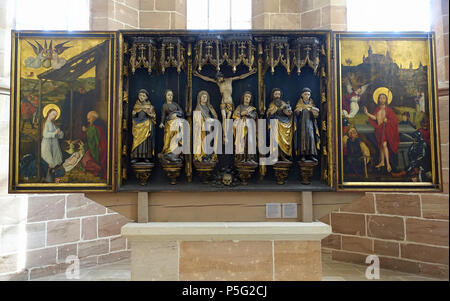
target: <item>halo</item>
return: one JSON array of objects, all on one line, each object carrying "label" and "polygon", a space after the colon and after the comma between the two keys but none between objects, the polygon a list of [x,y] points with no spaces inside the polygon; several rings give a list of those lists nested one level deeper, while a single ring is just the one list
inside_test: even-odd
[{"label": "halo", "polygon": [[392,91],[385,87],[380,87],[376,89],[373,94],[373,99],[376,104],[378,104],[378,98],[380,94],[385,94],[387,97],[387,103],[390,104],[392,100]]},{"label": "halo", "polygon": [[43,117],[46,118],[49,111],[52,109],[56,110],[57,114],[55,118],[56,121],[59,117],[61,112],[60,113],[60,108],[55,104],[47,104],[43,109]]}]

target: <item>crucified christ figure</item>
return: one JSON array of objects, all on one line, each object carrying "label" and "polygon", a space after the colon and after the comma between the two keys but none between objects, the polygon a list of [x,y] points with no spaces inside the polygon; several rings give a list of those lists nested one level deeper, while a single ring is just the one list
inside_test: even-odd
[{"label": "crucified christ figure", "polygon": [[232,81],[237,80],[244,79],[249,76],[256,73],[256,69],[254,69],[247,73],[237,76],[233,77],[225,78],[222,73],[218,72],[216,75],[215,79],[205,76],[201,74],[196,71],[193,72],[194,75],[206,81],[212,82],[217,84],[219,88],[222,97],[221,102],[220,108],[222,119],[223,130],[225,139],[224,139],[226,144],[227,140],[227,136],[226,135],[227,131],[226,124],[226,119],[231,119],[232,114],[234,110],[234,106],[232,98]]}]

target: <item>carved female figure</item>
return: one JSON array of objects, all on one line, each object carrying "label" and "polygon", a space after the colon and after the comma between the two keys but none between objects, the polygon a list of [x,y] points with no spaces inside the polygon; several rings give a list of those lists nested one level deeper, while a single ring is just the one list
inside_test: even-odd
[{"label": "carved female figure", "polygon": [[[241,98],[241,103],[235,110],[232,116],[235,121],[234,123],[235,149],[235,161],[240,162],[244,162],[248,161],[252,163],[256,163],[255,160],[256,157],[255,154],[249,154],[248,148],[249,138],[252,143],[256,143],[256,126],[257,112],[255,107],[251,105],[252,95],[250,91],[245,91]],[[248,128],[248,124],[254,125],[252,127]],[[247,120],[254,120],[250,123],[248,123]],[[256,144],[255,147],[256,150]]]},{"label": "carved female figure", "polygon": [[317,162],[318,151],[320,148],[320,134],[317,119],[319,115],[319,109],[315,106],[313,100],[310,98],[311,94],[311,90],[305,86],[302,91],[301,97],[298,102],[294,111],[297,118],[296,125],[297,130],[296,143],[296,149],[299,156],[300,154],[300,161],[305,162],[310,161]]},{"label": "carved female figure", "polygon": [[201,162],[214,162],[218,160],[217,155],[218,140],[219,136],[219,132],[216,127],[212,130],[215,131],[213,152],[209,154],[205,151],[204,142],[207,135],[211,134],[211,131],[202,129],[206,127],[203,125],[207,122],[213,122],[215,119],[218,123],[218,116],[216,112],[210,103],[210,99],[208,91],[203,90],[198,93],[197,98],[197,105],[194,111],[193,129],[194,143],[193,147],[194,153],[194,160]]},{"label": "carved female figure", "polygon": [[181,151],[177,154],[174,153],[175,150],[182,145],[183,124],[181,118],[185,117],[182,109],[179,104],[173,101],[173,90],[166,90],[165,95],[165,102],[162,107],[161,112],[162,115],[161,120],[159,127],[164,129],[164,145],[161,153],[161,157],[166,161],[171,162],[182,162]]},{"label": "carved female figure", "polygon": [[149,163],[151,158],[154,156],[155,140],[155,133],[156,115],[154,107],[151,103],[148,98],[149,95],[147,90],[141,89],[138,93],[138,98],[132,110],[132,128],[133,142],[131,152],[131,163],[135,163],[141,161]]}]

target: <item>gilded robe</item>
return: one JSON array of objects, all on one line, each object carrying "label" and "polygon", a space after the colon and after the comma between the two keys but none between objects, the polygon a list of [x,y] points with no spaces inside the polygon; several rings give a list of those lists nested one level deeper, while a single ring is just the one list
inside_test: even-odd
[{"label": "gilded robe", "polygon": [[[161,119],[164,124],[164,144],[162,152],[164,154],[169,154],[173,153],[176,148],[182,143],[182,124],[180,118],[183,118],[184,115],[181,107],[176,103],[172,102],[163,104],[162,111],[162,117]],[[174,143],[178,140],[174,137],[178,137],[180,139],[178,143]]]},{"label": "gilded robe", "polygon": [[193,147],[194,151],[194,160],[202,162],[213,162],[218,160],[217,154],[218,142],[218,138],[219,131],[216,131],[216,135],[214,138],[214,152],[211,154],[206,154],[204,149],[202,146],[206,136],[211,132],[202,130],[203,126],[207,119],[218,119],[217,114],[214,109],[210,104],[202,105],[198,104],[194,112],[194,128],[193,126],[194,143]]},{"label": "gilded robe", "polygon": [[[292,146],[293,134],[295,130],[295,124],[293,121],[293,117],[292,110],[289,104],[283,100],[275,101],[270,102],[266,115],[268,119],[268,125],[270,130],[270,120],[274,119],[278,120],[278,132],[276,137],[278,144],[279,150],[284,154],[285,158],[292,156]],[[286,109],[291,112],[290,116],[287,115],[282,111]],[[271,142],[271,147],[274,147]],[[271,152],[272,152],[276,149],[272,149]]]},{"label": "gilded robe", "polygon": [[[249,139],[254,139],[256,142],[256,137],[249,136],[248,127],[246,124],[247,119],[251,119],[255,121],[255,127],[254,132],[250,133],[250,135],[256,135],[256,123],[257,115],[256,108],[252,106],[247,106],[242,104],[237,107],[232,116],[233,120],[235,120],[233,130],[235,138],[234,144],[235,146],[235,154],[248,155],[248,143]],[[248,112],[246,115],[242,115],[241,112],[246,110]]]},{"label": "gilded robe", "polygon": [[132,130],[133,142],[131,152],[131,159],[148,159],[153,157],[155,153],[154,146],[155,148],[155,132],[156,116],[154,108],[150,101],[146,101],[142,102],[138,100],[133,108],[134,114],[132,114]]}]

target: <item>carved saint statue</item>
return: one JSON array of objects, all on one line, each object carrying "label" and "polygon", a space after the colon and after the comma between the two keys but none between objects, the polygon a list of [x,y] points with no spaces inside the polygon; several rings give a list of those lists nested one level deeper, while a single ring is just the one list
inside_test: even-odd
[{"label": "carved saint statue", "polygon": [[176,153],[173,152],[178,148],[182,146],[183,125],[182,120],[184,113],[182,109],[179,104],[173,101],[173,90],[166,90],[165,95],[165,102],[162,107],[161,112],[162,115],[161,120],[159,127],[164,129],[164,145],[160,156],[164,161],[169,162],[182,162],[182,152]]},{"label": "carved saint statue", "polygon": [[[232,114],[234,110],[234,104],[232,98],[232,82],[235,80],[245,79],[247,77],[257,72],[255,68],[253,70],[247,73],[237,76],[233,77],[225,78],[222,73],[218,72],[216,75],[216,79],[210,78],[206,76],[202,75],[195,70],[193,74],[206,81],[212,82],[217,84],[219,88],[222,98],[220,107],[222,119],[224,134],[227,133],[227,129],[225,119],[231,119]],[[225,139],[225,143],[227,142]]]},{"label": "carved saint statue", "polygon": [[[256,155],[254,154],[249,154],[248,145],[249,140],[256,144],[256,127],[257,112],[255,107],[251,105],[252,95],[250,91],[245,91],[241,98],[241,103],[235,110],[232,117],[235,121],[234,123],[235,149],[235,162],[246,162],[255,163]],[[253,128],[248,128],[247,120],[254,120],[249,124],[253,125]]]},{"label": "carved saint statue", "polygon": [[193,147],[194,153],[194,160],[201,162],[213,162],[218,161],[217,153],[218,141],[218,135],[219,131],[215,128],[216,135],[214,138],[214,144],[213,151],[210,153],[206,152],[203,146],[204,141],[206,136],[212,132],[207,130],[202,130],[205,122],[212,122],[219,119],[216,112],[210,103],[210,98],[208,92],[203,90],[198,93],[197,98],[197,105],[194,111],[194,118],[193,129],[194,143]]},{"label": "carved saint statue", "polygon": [[300,157],[300,161],[305,162],[317,162],[318,152],[320,148],[320,134],[317,119],[319,115],[319,109],[314,106],[314,101],[310,98],[311,94],[311,90],[305,86],[302,91],[300,99],[298,101],[294,111],[297,118],[296,125],[297,132],[296,137],[296,152]]},{"label": "carved saint statue", "polygon": [[295,129],[295,125],[293,121],[293,113],[290,104],[282,99],[282,91],[278,88],[273,88],[271,95],[271,101],[268,108],[266,112],[266,116],[268,120],[268,125],[270,128],[270,120],[274,119],[278,121],[278,130],[275,136],[277,140],[278,146],[278,153],[279,161],[291,162],[290,159],[292,155],[292,142],[293,134]]},{"label": "carved saint statue", "polygon": [[130,155],[131,159],[131,163],[135,163],[141,161],[148,163],[154,157],[155,139],[155,133],[156,115],[154,107],[151,103],[148,98],[149,95],[147,90],[141,89],[138,93],[138,98],[133,108],[131,118],[132,116],[132,130],[133,142]]}]

